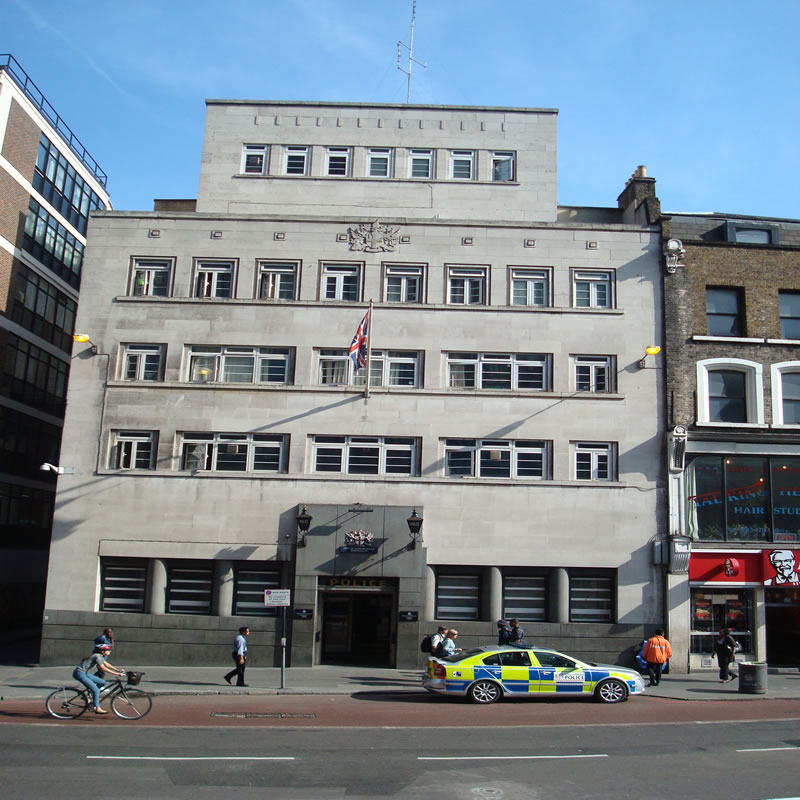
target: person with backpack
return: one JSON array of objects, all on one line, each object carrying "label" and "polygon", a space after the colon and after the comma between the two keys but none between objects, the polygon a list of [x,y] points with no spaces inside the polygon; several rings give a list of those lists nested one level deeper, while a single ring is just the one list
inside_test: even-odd
[{"label": "person with backpack", "polygon": [[439,626],[437,632],[433,634],[429,634],[424,637],[420,645],[421,652],[429,654],[434,657],[438,657],[441,652],[441,646],[447,634],[448,629],[444,626]]},{"label": "person with backpack", "polygon": [[731,636],[728,627],[721,627],[718,638],[715,644],[715,651],[719,666],[719,678],[721,682],[727,682],[735,679],[738,675],[730,672],[730,666],[735,660],[735,654],[737,647],[735,639]]}]

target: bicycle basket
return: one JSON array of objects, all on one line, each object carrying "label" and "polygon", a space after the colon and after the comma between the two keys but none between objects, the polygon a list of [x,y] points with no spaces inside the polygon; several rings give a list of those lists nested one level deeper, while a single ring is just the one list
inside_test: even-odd
[{"label": "bicycle basket", "polygon": [[127,671],[127,684],[135,686],[139,684],[143,675],[146,674],[143,672]]}]

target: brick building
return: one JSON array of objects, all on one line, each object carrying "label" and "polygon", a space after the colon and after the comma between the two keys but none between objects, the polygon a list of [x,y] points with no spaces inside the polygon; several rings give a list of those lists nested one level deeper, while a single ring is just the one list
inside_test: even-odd
[{"label": "brick building", "polygon": [[24,630],[38,634],[42,616],[57,472],[40,468],[45,462],[57,466],[63,421],[73,333],[89,213],[109,207],[105,174],[13,56],[0,54],[0,365],[0,590],[0,624],[3,635],[19,637]]},{"label": "brick building", "polygon": [[668,576],[669,628],[673,649],[694,668],[712,668],[713,639],[721,626],[728,626],[742,647],[743,656],[777,666],[800,665],[800,579],[791,564],[800,565],[800,221],[715,214],[671,214],[663,222],[667,270],[664,279],[666,373],[671,547],[685,554],[692,550],[684,571],[674,571]]}]

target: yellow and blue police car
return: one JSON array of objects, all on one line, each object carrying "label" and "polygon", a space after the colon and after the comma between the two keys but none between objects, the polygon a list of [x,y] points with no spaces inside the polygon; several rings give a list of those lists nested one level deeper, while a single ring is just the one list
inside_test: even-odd
[{"label": "yellow and blue police car", "polygon": [[430,657],[423,680],[423,687],[433,693],[455,696],[465,696],[475,703],[489,704],[504,696],[513,697],[526,696],[593,697],[604,703],[615,703],[627,700],[629,696],[646,692],[639,672],[622,667],[584,662],[556,651],[538,647],[526,648],[511,645],[478,647],[440,658]]}]

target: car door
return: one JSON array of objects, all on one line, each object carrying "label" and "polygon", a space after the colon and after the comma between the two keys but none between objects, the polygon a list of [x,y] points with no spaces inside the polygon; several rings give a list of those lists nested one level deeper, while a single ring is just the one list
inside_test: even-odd
[{"label": "car door", "polygon": [[530,670],[532,674],[536,671],[539,683],[538,691],[542,693],[579,694],[591,690],[591,676],[575,661],[559,653],[544,651],[534,651],[533,655],[538,664],[538,668]]},{"label": "car door", "polygon": [[525,694],[538,690],[538,680],[534,681],[535,685],[531,686],[531,668],[532,662],[528,650],[514,650],[502,651],[496,654],[500,665],[501,681],[506,692],[516,694]]}]

